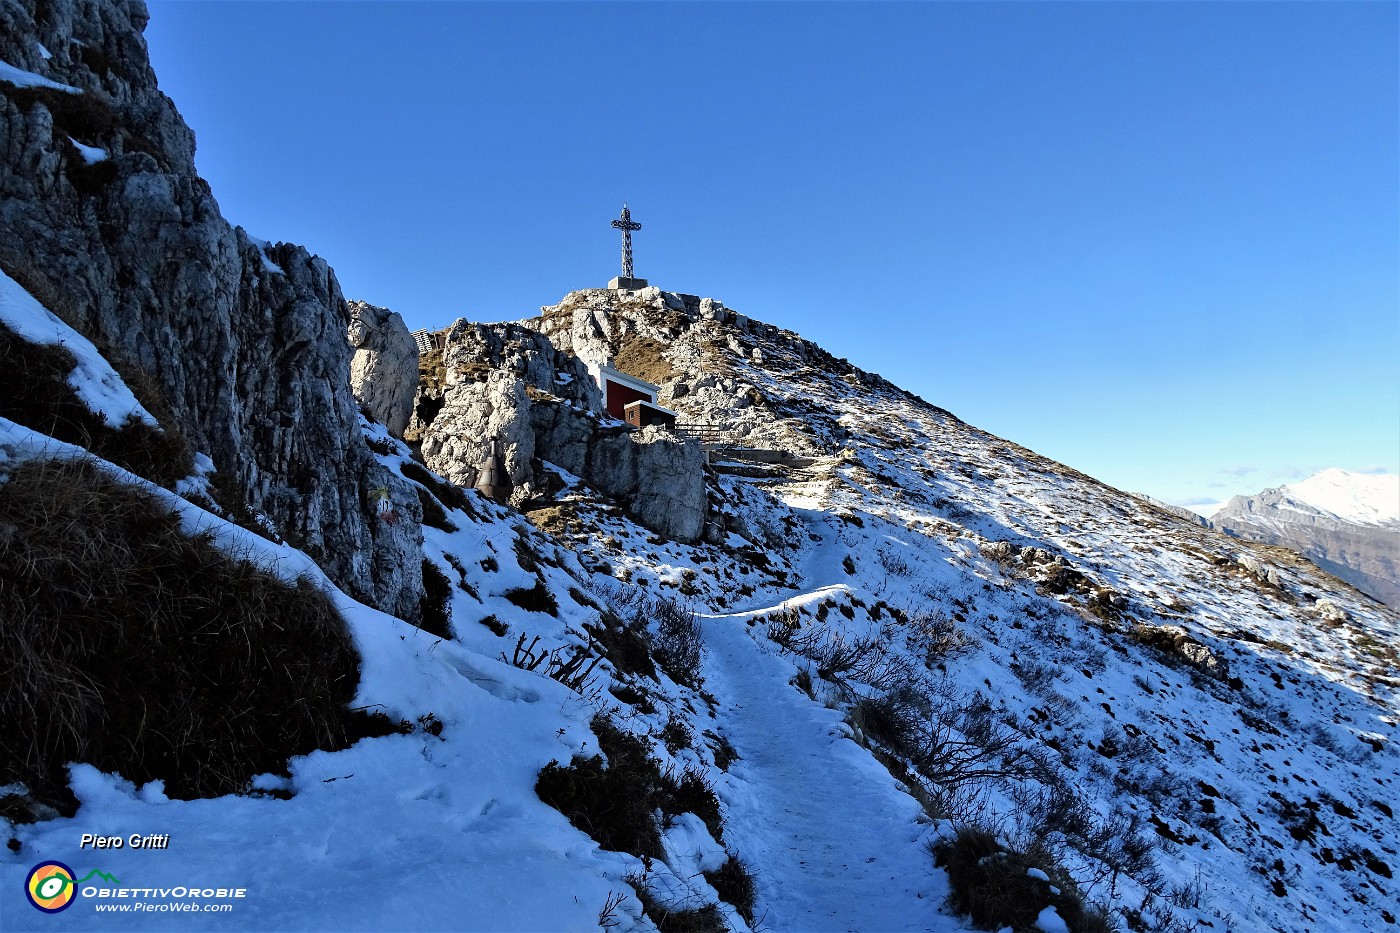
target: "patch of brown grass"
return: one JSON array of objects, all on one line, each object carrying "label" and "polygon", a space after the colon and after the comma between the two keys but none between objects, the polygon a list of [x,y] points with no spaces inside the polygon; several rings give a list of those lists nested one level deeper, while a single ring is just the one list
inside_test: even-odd
[{"label": "patch of brown grass", "polygon": [[357,687],[359,660],[343,621],[324,593],[305,580],[289,585],[247,561],[233,559],[213,546],[207,536],[186,536],[176,515],[152,494],[121,484],[90,462],[47,460],[21,464],[0,486],[0,783],[23,782],[37,799],[68,807],[65,763],[86,762],[139,783],[163,778],[169,795],[186,798],[236,792],[256,773],[284,770],[288,756],[342,746],[367,733],[364,722],[346,709]]},{"label": "patch of brown grass", "polygon": [[623,337],[611,366],[619,371],[658,385],[668,382],[674,377],[675,372],[670,362],[664,358],[665,345],[651,338],[634,334],[630,334]]},{"label": "patch of brown grass", "polygon": [[[80,446],[159,485],[168,486],[192,473],[193,459],[184,438],[167,416],[163,431],[133,417],[119,427],[112,427],[80,399],[67,380],[78,361],[65,347],[32,343],[0,324],[0,357],[6,364],[0,367],[0,416],[59,440]],[[152,414],[159,417],[165,408],[154,381],[144,376],[138,379],[129,368],[123,375],[136,383],[153,405]]]}]

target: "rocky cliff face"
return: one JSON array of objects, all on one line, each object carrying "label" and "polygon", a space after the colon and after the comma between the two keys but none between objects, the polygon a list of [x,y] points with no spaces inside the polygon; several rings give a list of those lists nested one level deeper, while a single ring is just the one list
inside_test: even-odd
[{"label": "rocky cliff face", "polygon": [[1236,496],[1210,519],[1214,526],[1238,537],[1289,548],[1301,554],[1328,572],[1389,606],[1400,608],[1400,531],[1392,527],[1357,524],[1299,502],[1289,494],[1288,487],[1279,487],[1248,497]]},{"label": "rocky cliff face", "polygon": [[542,460],[580,477],[605,495],[617,499],[637,522],[671,539],[694,542],[704,530],[707,506],[703,454],[698,444],[684,442],[656,428],[633,433],[619,423],[598,416],[602,397],[579,357],[560,351],[540,332],[512,324],[473,324],[460,320],[446,335],[442,361],[444,372],[442,389],[425,386],[415,410],[431,413],[431,422],[420,417],[411,432],[422,437],[422,454],[429,467],[461,486],[473,486],[492,439],[497,438],[520,503],[546,491],[551,482]]},{"label": "rocky cliff face", "polygon": [[194,171],[194,135],[156,84],[141,33],[148,17],[143,3],[109,0],[0,3],[0,59],[22,72],[0,80],[0,267],[111,355],[151,375],[194,447],[208,453],[253,508],[265,513],[285,536],[317,558],[339,586],[406,619],[417,616],[421,534],[415,521],[379,522],[370,500],[377,489],[388,493],[401,517],[416,514],[415,494],[374,461],[364,443],[350,386],[351,348],[345,338],[352,319],[330,266],[297,245],[266,245],[224,221],[208,186]]},{"label": "rocky cliff face", "polygon": [[402,437],[409,422],[418,385],[418,354],[416,342],[399,314],[361,301],[348,301],[352,320],[346,336],[354,349],[350,376],[353,393],[366,415],[381,423],[396,437]]}]

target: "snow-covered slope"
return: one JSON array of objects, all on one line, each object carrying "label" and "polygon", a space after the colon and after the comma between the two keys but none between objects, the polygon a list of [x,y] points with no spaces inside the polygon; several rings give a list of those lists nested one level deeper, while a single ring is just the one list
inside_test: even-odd
[{"label": "snow-covered slope", "polygon": [[[395,733],[297,755],[222,797],[177,800],[172,778],[142,784],[79,759],[67,768],[77,811],[62,817],[32,787],[0,786],[0,930],[962,930],[969,910],[1014,908],[1019,930],[1373,930],[1395,925],[1400,837],[1394,819],[1400,618],[1285,550],[1226,538],[985,432],[798,337],[696,296],[592,290],[575,293],[529,322],[563,349],[663,384],[663,402],[726,442],[680,481],[704,484],[705,530],[695,545],[665,540],[535,447],[541,494],[516,511],[444,483],[380,426],[354,417],[339,291],[326,263],[284,243],[271,248],[226,225],[193,169],[193,137],[155,85],[141,42],[142,4],[55,2],[5,7],[0,90],[8,116],[6,269],[67,299],[44,309],[10,279],[0,279],[0,309],[17,361],[60,342],[73,361],[65,386],[113,432],[132,424],[164,436],[89,338],[152,362],[198,444],[195,474],[159,487],[103,459],[91,469],[156,501],[185,533],[284,580],[307,581],[341,616],[361,661],[355,704],[400,725]],[[84,634],[41,618],[39,649],[0,637],[0,670],[34,669],[72,690],[41,710],[20,678],[4,677],[7,734],[38,734],[86,691],[44,652]],[[42,398],[0,425],[0,503],[25,464],[89,456],[50,435]],[[50,917],[23,896],[31,870],[55,860],[81,878],[72,907]],[[172,731],[138,689],[83,700],[119,711],[152,743]],[[531,399],[513,358],[441,372],[444,385],[482,378]],[[83,836],[164,838],[163,848],[93,847]],[[1345,516],[1355,505],[1312,493],[1297,500]],[[0,561],[15,552],[18,526],[0,523]],[[347,590],[415,618],[418,628],[352,599]],[[557,370],[529,385],[537,402],[563,380]],[[297,532],[306,549],[262,537],[275,526]],[[208,689],[189,705],[219,713]],[[27,764],[6,748],[0,764],[17,771]]]},{"label": "snow-covered slope", "polygon": [[[311,557],[287,544],[273,542],[209,511],[207,476],[193,476],[173,493],[71,445],[0,417],[0,498],[9,473],[28,462],[85,458],[116,480],[153,496],[178,516],[184,531],[290,582],[303,579],[328,594],[346,622],[362,661],[356,705],[403,722],[403,732],[293,759],[284,772],[257,775],[240,794],[201,800],[172,799],[159,779],[140,786],[79,761],[70,767],[75,816],[14,824],[27,788],[0,785],[6,848],[0,850],[0,929],[447,930],[596,930],[605,908],[624,929],[648,929],[628,876],[644,874],[639,859],[604,850],[536,795],[533,787],[543,765],[599,751],[589,720],[615,706],[603,689],[613,669],[602,658],[595,677],[578,689],[508,661],[515,638],[535,638],[540,650],[581,649],[590,642],[583,626],[598,622],[598,605],[579,588],[590,575],[517,514],[471,495],[439,507],[441,528],[429,528],[423,557],[454,578],[445,597],[457,638],[442,639],[358,602],[336,587]],[[63,325],[18,286],[9,286],[0,318],[37,342],[57,335],[77,360],[72,386],[96,413],[140,411],[128,389],[87,339]],[[651,885],[681,898],[715,899],[696,866],[724,852],[698,820],[681,814],[662,837],[667,857],[644,871]],[[72,906],[50,916],[29,905],[23,893],[32,867],[56,860],[88,877]],[[658,673],[652,693],[664,701],[659,725],[694,721],[699,697],[669,680]],[[409,462],[408,451],[375,424],[360,424],[383,466],[396,472]],[[663,754],[677,771],[714,772],[714,754],[703,744]],[[558,596],[549,612],[522,609],[518,594],[535,586]],[[161,849],[137,849],[128,839],[152,834],[167,837]],[[119,838],[125,845],[95,850],[82,834]],[[118,696],[106,702],[140,709],[142,696]],[[0,646],[8,665],[15,646],[6,638]],[[8,584],[7,566],[0,562],[0,583]],[[634,723],[645,734],[652,720]]]},{"label": "snow-covered slope", "polygon": [[[659,567],[661,581],[688,563],[700,570],[691,585],[720,612],[763,603],[768,634],[784,635],[775,618],[799,622],[796,655],[825,656],[830,645],[871,638],[922,669],[904,681],[926,696],[956,697],[959,709],[982,709],[1049,756],[1031,786],[980,786],[977,804],[958,799],[959,789],[903,771],[916,794],[934,797],[932,811],[956,820],[987,820],[1056,849],[1085,878],[1114,878],[1092,888],[1135,924],[1144,903],[1182,921],[1235,929],[1369,929],[1389,924],[1396,912],[1390,869],[1399,841],[1388,801],[1396,778],[1397,618],[1289,552],[1231,540],[978,429],[789,333],[704,301],[652,291],[633,294],[576,292],[532,322],[565,347],[650,361],[650,377],[663,384],[662,400],[687,422],[711,425],[742,446],[785,449],[799,456],[786,465],[717,462],[716,495],[744,516],[745,533],[772,566],[767,586],[745,597],[709,559],[626,543],[615,556],[633,574]],[[1115,873],[1087,839],[1117,816],[1119,837],[1141,829],[1156,846],[1157,872]],[[613,537],[609,518],[582,501],[571,504],[574,548]],[[1026,803],[1038,794],[1064,795],[1082,824],[1077,837]],[[819,683],[814,695],[849,709],[860,700]],[[922,716],[947,724],[937,705]]]},{"label": "snow-covered slope", "polygon": [[[179,514],[191,533],[211,533],[222,548],[294,580],[305,575],[331,594],[351,630],[364,662],[357,704],[412,722],[429,714],[443,725],[441,736],[424,731],[363,741],[351,749],[296,759],[285,775],[268,774],[254,780],[247,794],[207,800],[171,800],[159,781],[141,787],[78,762],[72,766],[72,788],[81,805],[75,817],[16,827],[19,851],[5,850],[0,862],[0,925],[7,930],[52,930],[56,921],[24,903],[24,876],[37,861],[58,860],[81,872],[100,868],[120,883],[101,883],[58,918],[65,929],[383,930],[528,929],[590,929],[611,889],[625,890],[620,865],[536,798],[531,788],[540,765],[590,745],[586,711],[565,687],[453,642],[445,642],[343,595],[308,557],[284,545],[276,545],[105,463],[113,474],[159,495]],[[84,453],[0,418],[0,464]],[[117,891],[135,889],[245,889],[242,896],[169,895],[150,899],[166,912],[113,916],[98,905],[143,903]],[[83,850],[82,833],[122,837],[157,833],[169,836],[168,850]],[[453,881],[427,898],[417,885],[451,865]],[[233,905],[227,914],[169,912],[171,903],[202,912],[210,905]],[[521,891],[568,891],[568,896],[519,896]],[[489,552],[492,542],[477,539],[474,550]],[[508,540],[499,542],[506,562],[511,552]],[[502,581],[520,571],[506,564]]]},{"label": "snow-covered slope", "polygon": [[1393,607],[1400,606],[1400,476],[1357,473],[1330,468],[1296,483],[1265,490],[1257,495],[1234,497],[1210,518],[1213,523],[1237,536],[1293,548],[1340,578]]}]

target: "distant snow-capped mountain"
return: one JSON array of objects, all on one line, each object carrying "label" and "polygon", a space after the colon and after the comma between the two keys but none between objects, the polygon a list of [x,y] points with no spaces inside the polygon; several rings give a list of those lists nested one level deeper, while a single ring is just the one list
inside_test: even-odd
[{"label": "distant snow-capped mountain", "polygon": [[1252,496],[1236,496],[1210,518],[1214,525],[1237,536],[1292,548],[1346,582],[1392,606],[1400,606],[1400,476],[1357,473],[1334,468],[1320,472],[1297,483],[1271,488]]}]

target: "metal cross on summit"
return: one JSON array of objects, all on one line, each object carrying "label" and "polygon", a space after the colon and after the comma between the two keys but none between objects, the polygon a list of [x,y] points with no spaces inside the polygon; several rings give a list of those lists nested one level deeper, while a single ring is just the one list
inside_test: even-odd
[{"label": "metal cross on summit", "polygon": [[632,221],[628,206],[625,202],[620,217],[611,221],[611,226],[622,231],[622,275],[610,281],[608,287],[612,289],[638,289],[647,287],[647,280],[634,278],[631,239],[631,233],[642,228],[642,224]]}]

